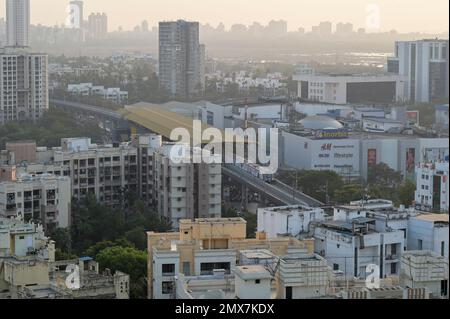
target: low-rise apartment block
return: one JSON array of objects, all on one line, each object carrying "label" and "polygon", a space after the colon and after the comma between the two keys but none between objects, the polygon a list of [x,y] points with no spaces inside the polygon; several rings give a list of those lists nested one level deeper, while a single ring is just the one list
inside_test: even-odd
[{"label": "low-rise apartment block", "polygon": [[47,232],[57,228],[65,228],[71,226],[71,187],[69,177],[45,174],[41,175],[33,175],[25,174],[7,181],[0,181],[0,217],[12,218],[10,217],[19,218],[28,221],[41,222]]},{"label": "low-rise apartment block", "polygon": [[54,261],[55,255],[55,249],[54,242],[50,241],[44,234],[44,230],[42,226],[34,223],[27,223],[15,218],[8,219],[0,217],[0,299],[7,298],[16,298],[19,290],[23,287],[28,286],[49,285],[50,282],[48,277],[49,263]]},{"label": "low-rise apartment block", "polygon": [[433,298],[448,298],[448,289],[449,285],[448,281],[449,277],[449,263],[448,259],[431,251],[409,251],[404,253],[401,259],[401,274],[400,278],[403,286],[411,288],[424,288],[431,294]]},{"label": "low-rise apartment block", "polygon": [[315,227],[315,251],[325,258],[334,271],[338,271],[343,272],[344,276],[349,277],[366,278],[366,267],[372,264],[377,265],[380,270],[380,276],[383,278],[387,276],[395,276],[399,274],[399,266],[400,258],[405,246],[404,232],[395,230],[384,232],[377,232],[375,229],[375,220],[369,218],[361,217],[346,221],[331,221],[320,223]]},{"label": "low-rise apartment block", "polygon": [[[61,146],[49,149],[45,147],[36,147],[33,156],[21,150],[20,145],[16,145],[13,151],[3,151],[0,155],[0,181],[16,174],[31,174],[35,175],[52,174],[70,178],[71,195],[78,200],[90,195],[94,196],[101,203],[113,206],[119,206],[128,193],[137,194],[149,207],[153,207],[162,216],[171,221],[174,228],[178,227],[179,220],[187,218],[221,217],[221,165],[219,160],[214,160],[217,156],[195,148],[186,147],[186,156],[203,152],[202,159],[210,157],[211,164],[186,161],[174,162],[171,157],[171,151],[177,145],[161,141],[162,137],[158,135],[136,136],[131,142],[117,145],[94,145],[89,138],[66,138],[61,140]],[[15,152],[29,156],[21,162],[15,161]],[[22,147],[29,149],[28,143]]]},{"label": "low-rise apartment block", "polygon": [[331,274],[331,270],[324,258],[316,254],[293,254],[281,258],[277,275],[277,299],[304,299],[319,298],[328,295],[328,289],[330,284]]},{"label": "low-rise apartment block", "polygon": [[[100,298],[129,299],[129,275],[117,271],[113,276],[107,269],[103,273],[99,273],[99,264],[87,256],[76,260],[60,261],[55,261],[55,242],[46,237],[42,225],[29,222],[25,222],[15,218],[0,218],[0,299],[95,299]],[[73,278],[74,283],[78,281],[80,285],[71,286],[67,283],[68,277],[71,273],[80,278]]]},{"label": "low-rise apartment block", "polygon": [[448,259],[449,255],[449,214],[422,214],[415,217],[413,217],[409,220],[408,235],[408,250],[428,250],[445,257]]},{"label": "low-rise apartment block", "polygon": [[73,95],[84,96],[92,96],[92,95],[101,97],[102,99],[110,101],[115,103],[120,104],[127,101],[129,96],[127,91],[123,91],[119,88],[106,88],[103,86],[96,86],[91,83],[82,83],[78,84],[69,84],[67,88],[67,92]]},{"label": "low-rise apartment block", "polygon": [[[187,278],[195,277],[195,280],[214,280],[219,279],[219,286],[231,280],[234,284],[234,278],[228,277],[234,274],[237,266],[241,266],[251,260],[252,265],[258,264],[267,266],[271,269],[275,269],[274,256],[283,256],[290,253],[313,253],[313,240],[300,241],[291,237],[267,239],[264,233],[258,234],[256,239],[246,239],[246,222],[240,218],[209,218],[211,219],[184,220],[180,221],[180,232],[168,233],[148,233],[148,297],[156,299],[166,299],[175,298],[179,292],[175,289],[178,285],[185,286],[177,281],[177,277],[180,273]],[[219,276],[223,276],[219,278],[202,276]],[[252,253],[247,250],[258,250]],[[261,250],[265,250],[264,254]]]},{"label": "low-rise apartment block", "polygon": [[310,226],[311,222],[325,220],[325,214],[323,209],[303,206],[283,206],[285,207],[280,207],[258,208],[258,231],[266,233],[268,238],[276,238],[283,235],[287,235],[297,237],[312,236]]}]

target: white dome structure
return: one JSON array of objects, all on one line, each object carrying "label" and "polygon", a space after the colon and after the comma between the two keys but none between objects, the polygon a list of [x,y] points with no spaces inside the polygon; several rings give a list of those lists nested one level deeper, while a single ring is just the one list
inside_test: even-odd
[{"label": "white dome structure", "polygon": [[316,130],[335,129],[339,129],[343,128],[343,125],[334,119],[330,117],[322,115],[316,115],[312,116],[309,116],[299,121],[299,125],[300,123],[305,129]]}]

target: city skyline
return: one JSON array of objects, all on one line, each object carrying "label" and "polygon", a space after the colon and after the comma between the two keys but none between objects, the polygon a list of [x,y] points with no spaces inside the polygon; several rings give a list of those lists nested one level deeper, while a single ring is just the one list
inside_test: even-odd
[{"label": "city skyline", "polygon": [[[109,16],[110,24],[110,31],[116,30],[121,26],[126,30],[130,30],[145,20],[149,21],[150,26],[156,26],[159,21],[182,19],[197,21],[203,24],[208,23],[215,27],[221,22],[225,24],[228,30],[231,25],[241,23],[250,26],[254,20],[266,25],[270,20],[288,20],[288,31],[296,31],[301,27],[307,30],[323,21],[330,21],[335,25],[340,22],[350,22],[357,28],[366,28],[370,31],[371,27],[367,22],[374,13],[372,4],[379,8],[379,27],[371,31],[388,31],[395,29],[400,32],[412,32],[437,33],[448,32],[448,15],[449,3],[445,0],[433,0],[433,6],[424,7],[422,0],[398,0],[394,5],[389,1],[383,0],[373,1],[347,0],[338,2],[327,0],[300,3],[296,0],[283,0],[284,6],[273,0],[258,1],[258,5],[252,0],[243,1],[230,0],[217,6],[203,0],[198,0],[193,4],[188,4],[181,0],[169,0],[159,4],[155,3],[149,4],[142,0],[129,0],[125,6],[117,0],[85,0],[85,16],[91,12],[104,12]],[[38,5],[32,0],[31,5],[31,23],[49,25],[61,24],[65,22],[66,8],[70,1],[40,0]],[[0,8],[0,17],[5,17],[5,9],[3,4]],[[418,30],[418,24],[423,28]],[[423,22],[417,24],[418,19]],[[328,14],[333,11],[333,15]]]}]

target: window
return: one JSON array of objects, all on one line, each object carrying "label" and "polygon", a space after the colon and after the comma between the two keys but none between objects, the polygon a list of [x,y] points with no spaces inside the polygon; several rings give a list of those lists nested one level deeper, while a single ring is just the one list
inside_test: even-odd
[{"label": "window", "polygon": [[216,270],[222,269],[226,271],[227,274],[230,274],[230,263],[202,263],[201,266],[201,275],[213,275],[213,271]]},{"label": "window", "polygon": [[446,280],[442,280],[441,283],[441,296],[447,296],[448,294],[448,281]]},{"label": "window", "polygon": [[339,269],[339,264],[333,264],[333,269],[334,271],[338,271]]},{"label": "window", "polygon": [[287,300],[291,300],[293,298],[292,287],[286,287],[286,291],[285,296]]},{"label": "window", "polygon": [[445,243],[443,240],[441,243],[441,256],[445,256]]},{"label": "window", "polygon": [[391,274],[396,274],[397,272],[397,263],[391,263]]},{"label": "window", "polygon": [[256,281],[255,279],[255,284],[260,284],[261,282],[260,278],[259,280],[258,278]]},{"label": "window", "polygon": [[185,276],[189,276],[190,274],[190,262],[183,262],[183,273]]},{"label": "window", "polygon": [[391,247],[391,253],[392,255],[396,255],[397,253],[397,246],[396,244],[392,244]]},{"label": "window", "polygon": [[422,250],[423,248],[423,242],[420,238],[418,241],[418,250]]},{"label": "window", "polygon": [[163,276],[170,276],[175,275],[175,264],[163,264],[162,267],[162,272]]},{"label": "window", "polygon": [[162,294],[167,295],[172,294],[174,291],[174,286],[173,282],[163,282],[162,285]]}]

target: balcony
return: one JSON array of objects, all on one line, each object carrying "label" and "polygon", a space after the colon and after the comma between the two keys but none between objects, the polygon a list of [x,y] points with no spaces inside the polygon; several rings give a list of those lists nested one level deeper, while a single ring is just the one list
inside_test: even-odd
[{"label": "balcony", "polygon": [[399,256],[395,254],[391,254],[393,255],[386,255],[386,256],[385,260],[388,261],[393,262],[397,262],[399,260]]}]

